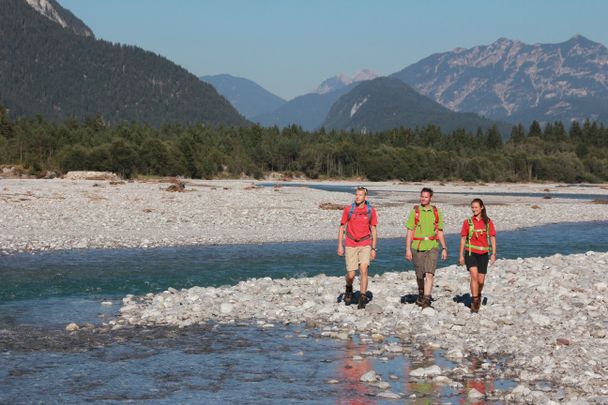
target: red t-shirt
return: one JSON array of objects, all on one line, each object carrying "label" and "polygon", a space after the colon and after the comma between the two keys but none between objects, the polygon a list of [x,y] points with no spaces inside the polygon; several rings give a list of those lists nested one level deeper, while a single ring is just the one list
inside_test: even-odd
[{"label": "red t-shirt", "polygon": [[[472,220],[475,230],[469,243],[475,246],[488,247],[488,242],[486,232],[486,226],[483,219],[477,219],[476,217],[472,217]],[[465,219],[461,230],[461,236],[467,238],[469,231],[469,226],[468,219]],[[496,236],[496,231],[493,223],[490,219],[489,224],[489,228],[490,236]],[[471,250],[472,253],[476,253],[480,254],[487,253],[487,251],[480,250],[467,248],[465,246],[465,252]]]},{"label": "red t-shirt", "polygon": [[377,226],[377,217],[375,208],[371,207],[371,223],[368,214],[368,207],[364,204],[360,207],[356,207],[349,221],[348,217],[351,207],[350,205],[344,208],[341,221],[341,225],[347,224],[347,229],[346,241],[345,243],[347,247],[367,246],[372,244],[371,238],[357,242],[351,239],[350,235],[355,239],[359,240],[367,236],[371,235],[371,231],[370,226]]}]

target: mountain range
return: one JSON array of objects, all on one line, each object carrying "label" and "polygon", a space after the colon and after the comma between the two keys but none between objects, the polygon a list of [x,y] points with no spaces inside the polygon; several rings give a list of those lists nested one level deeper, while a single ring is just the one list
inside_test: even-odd
[{"label": "mountain range", "polygon": [[565,121],[590,119],[608,122],[608,49],[603,45],[578,35],[564,42],[555,44],[539,44],[529,45],[518,41],[502,38],[489,45],[464,49],[460,48],[447,52],[434,54],[391,75],[413,87],[417,91],[455,111],[475,112],[491,119],[528,123],[534,120],[545,122],[560,120]]},{"label": "mountain range", "polygon": [[[430,98],[453,111],[473,113],[498,122],[501,128],[507,128],[500,122],[529,124],[534,120],[541,122],[583,120],[587,119],[608,122],[608,49],[603,45],[579,35],[557,44],[540,44],[528,45],[518,41],[502,38],[489,45],[479,46],[468,49],[458,48],[448,52],[434,54],[390,75],[409,85],[416,91]],[[308,130],[319,129],[325,120],[334,102],[356,88],[357,83],[377,77],[374,72],[367,77],[364,73],[352,79],[344,75],[338,75],[322,82],[314,92],[297,97],[273,111],[250,118],[264,125],[286,126],[295,123]],[[383,127],[382,122],[375,122],[368,127]]]},{"label": "mountain range", "polygon": [[351,77],[341,74],[325,80],[314,91],[301,96],[295,97],[274,110],[251,118],[252,121],[257,122],[264,126],[275,126],[284,127],[293,124],[300,125],[303,129],[311,131],[319,129],[332,106],[340,97],[353,89],[361,82],[377,77],[375,73],[369,70],[362,70]]},{"label": "mountain range", "polygon": [[[196,77],[181,67],[161,56],[134,46],[120,45],[97,39],[90,28],[55,0],[3,0],[0,15],[0,103],[14,117],[39,115],[51,120],[100,116],[108,123],[141,122],[157,125],[168,123],[219,125],[250,125],[248,118],[265,126],[298,124],[307,130],[315,130],[324,125],[333,128],[377,130],[381,128],[442,123],[449,129],[453,120],[485,128],[492,120],[505,129],[505,124],[580,120],[608,121],[608,48],[579,35],[557,44],[527,44],[516,40],[501,38],[491,44],[433,54],[390,75],[408,86],[400,86],[392,80],[379,80],[376,73],[366,69],[351,76],[340,74],[325,80],[308,93],[286,101],[247,79],[226,75]],[[433,104],[431,100],[456,113],[468,113],[467,118],[453,115]],[[414,91],[429,98],[416,98]]]},{"label": "mountain range", "polygon": [[90,28],[53,0],[2,0],[0,14],[0,102],[13,117],[40,115],[51,120],[61,120],[72,117],[100,116],[108,123],[143,122],[155,125],[167,123],[202,123],[210,125],[248,125],[247,121],[213,87],[174,63],[160,56],[137,47],[115,44],[95,38]]}]

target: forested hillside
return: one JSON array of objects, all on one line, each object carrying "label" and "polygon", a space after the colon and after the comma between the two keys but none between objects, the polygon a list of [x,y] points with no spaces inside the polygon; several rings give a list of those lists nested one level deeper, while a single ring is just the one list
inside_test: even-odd
[{"label": "forested hillside", "polygon": [[197,77],[165,58],[137,47],[115,44],[85,35],[80,35],[39,13],[24,0],[2,0],[0,12],[0,101],[13,117],[31,117],[39,115],[48,120],[57,121],[72,117],[101,116],[105,122],[113,123],[130,122],[143,122],[153,125],[169,123],[202,123],[210,125],[244,125],[248,122],[209,84],[201,82]]}]

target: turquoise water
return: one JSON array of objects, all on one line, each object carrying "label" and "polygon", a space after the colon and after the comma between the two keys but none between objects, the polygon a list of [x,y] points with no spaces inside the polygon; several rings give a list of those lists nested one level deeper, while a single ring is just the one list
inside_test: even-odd
[{"label": "turquoise water", "polygon": [[[215,326],[207,325],[180,330],[166,328],[140,329],[108,333],[82,332],[70,337],[62,329],[71,321],[99,323],[116,315],[123,295],[162,291],[169,287],[216,286],[235,283],[253,277],[303,277],[318,274],[343,275],[343,259],[335,255],[335,241],[250,245],[208,246],[150,249],[83,250],[4,256],[0,260],[0,403],[80,403],[86,401],[138,401],[196,403],[220,402],[277,403],[293,402],[304,403],[378,403],[373,390],[358,383],[357,375],[374,368],[387,382],[391,373],[401,378],[391,383],[391,390],[408,395],[414,393],[433,402],[462,403],[467,392],[408,381],[408,369],[438,363],[447,368],[451,365],[438,353],[415,353],[386,361],[370,359],[354,364],[351,357],[366,350],[365,345],[317,338],[314,331],[291,326],[262,330],[250,325]],[[584,252],[590,250],[605,251],[608,244],[608,222],[558,224],[498,234],[499,257],[510,258]],[[404,262],[403,239],[380,239],[379,258],[373,264],[372,273],[411,270],[411,264]],[[481,378],[466,382],[492,390],[513,388],[513,381],[491,381]],[[449,263],[456,261],[458,236],[448,235]],[[113,306],[101,306],[101,300],[112,300]],[[340,384],[325,384],[326,379],[338,379]]]},{"label": "turquoise water", "polygon": [[[587,194],[577,193],[553,192],[545,192],[541,193],[535,192],[504,192],[482,191],[470,191],[448,192],[442,191],[436,195],[458,195],[481,196],[501,196],[524,197],[532,197],[545,198],[545,197],[570,199],[585,200],[593,200],[597,199],[604,200],[608,200],[608,194]],[[354,194],[356,187],[347,185],[328,185],[318,184],[273,182],[258,183],[258,186],[269,187],[303,187],[333,192],[344,192]],[[369,197],[387,192],[411,193],[416,194],[418,192],[408,192],[400,190],[383,190],[379,191],[369,190]],[[590,184],[586,187],[593,187]]]},{"label": "turquoise water", "polygon": [[[0,285],[0,305],[15,301],[36,299],[87,298],[121,298],[127,294],[140,294],[162,291],[169,287],[184,288],[195,286],[209,286],[232,285],[252,277],[289,278],[311,276],[322,273],[337,276],[343,274],[343,259],[336,255],[336,245],[334,241],[272,243],[256,245],[231,245],[141,249],[80,250],[17,255],[0,257],[0,267],[3,281]],[[604,251],[608,245],[608,222],[597,222],[556,224],[498,233],[498,258],[510,258],[577,253],[593,250]],[[371,273],[411,270],[413,266],[404,260],[404,240],[400,238],[378,240],[378,258],[373,264]],[[447,264],[457,263],[458,235],[446,235],[450,256]]]}]

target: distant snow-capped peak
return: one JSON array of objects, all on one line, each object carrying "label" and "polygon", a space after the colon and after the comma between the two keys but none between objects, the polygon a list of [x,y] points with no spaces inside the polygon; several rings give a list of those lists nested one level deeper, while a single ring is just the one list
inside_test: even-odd
[{"label": "distant snow-capped peak", "polygon": [[325,94],[344,87],[356,82],[364,81],[373,79],[379,76],[371,70],[367,69],[364,69],[354,74],[353,78],[345,74],[339,74],[324,81],[313,91],[313,93],[320,94]]}]

